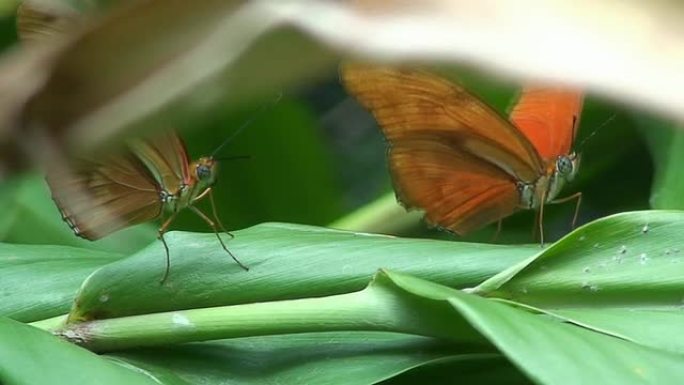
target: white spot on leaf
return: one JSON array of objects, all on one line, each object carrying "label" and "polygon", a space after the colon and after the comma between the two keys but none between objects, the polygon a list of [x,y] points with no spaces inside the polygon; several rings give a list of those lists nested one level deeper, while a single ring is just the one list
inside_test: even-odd
[{"label": "white spot on leaf", "polygon": [[172,316],[172,322],[176,325],[186,327],[193,327],[194,325],[186,316],[180,313],[174,313]]}]

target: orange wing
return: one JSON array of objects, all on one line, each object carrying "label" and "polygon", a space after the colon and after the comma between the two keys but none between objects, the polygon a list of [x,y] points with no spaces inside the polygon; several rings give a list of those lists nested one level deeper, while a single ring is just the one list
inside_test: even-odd
[{"label": "orange wing", "polygon": [[347,63],[342,69],[342,78],[347,90],[372,112],[391,146],[401,139],[426,138],[437,142],[448,143],[457,151],[468,153],[500,168],[517,180],[533,183],[543,171],[543,163],[533,146],[514,126],[498,113],[461,87],[437,76],[425,72]]},{"label": "orange wing", "polygon": [[390,164],[398,198],[408,208],[417,207],[423,209],[427,220],[430,224],[444,228],[462,235],[512,214],[518,209],[519,196],[514,179],[500,168],[440,141],[420,139],[407,139],[393,143],[390,149]]},{"label": "orange wing", "polygon": [[348,91],[373,113],[389,143],[389,163],[398,198],[408,208],[422,208],[431,224],[463,234],[512,214],[517,210],[520,198],[515,184],[519,181],[531,183],[537,180],[543,171],[543,162],[530,142],[506,119],[461,87],[434,75],[418,71],[405,71],[389,68],[353,64],[342,67],[342,78]]},{"label": "orange wing", "polygon": [[583,101],[582,93],[568,90],[552,88],[526,88],[521,94],[510,115],[510,119],[534,146],[542,158],[546,161],[554,160],[560,155],[565,155],[570,153],[579,122]]},{"label": "orange wing", "polygon": [[64,219],[77,235],[87,239],[94,240],[125,227],[155,219],[161,215],[162,203],[156,182],[143,164],[130,151],[114,156],[108,156],[101,160],[80,160],[62,164],[53,164],[46,177],[54,199]]}]

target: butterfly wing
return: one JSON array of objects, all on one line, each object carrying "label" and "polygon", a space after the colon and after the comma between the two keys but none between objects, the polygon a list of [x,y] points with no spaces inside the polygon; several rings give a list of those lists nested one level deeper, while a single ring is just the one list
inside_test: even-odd
[{"label": "butterfly wing", "polygon": [[115,155],[108,156],[101,160],[75,160],[60,166],[55,165],[49,170],[46,178],[54,199],[64,219],[78,236],[91,240],[98,239],[122,228],[154,219],[160,216],[162,211],[162,204],[156,183],[143,164],[130,151]]},{"label": "butterfly wing", "polygon": [[393,144],[389,156],[393,179],[399,200],[408,207],[419,207],[425,211],[426,220],[432,225],[444,228],[462,235],[512,214],[517,210],[519,197],[515,182],[511,176],[492,164],[445,144],[430,140],[418,139],[407,139]]},{"label": "butterfly wing", "polygon": [[171,194],[176,194],[182,185],[188,185],[192,183],[188,168],[189,166],[189,160],[185,144],[180,137],[174,131],[170,131],[164,134],[145,139],[138,139],[132,140],[129,144],[130,149],[135,155],[146,167],[160,186],[166,191]]},{"label": "butterfly wing", "polygon": [[579,92],[555,88],[526,88],[522,92],[510,115],[510,119],[534,146],[542,158],[546,161],[552,160],[559,156],[568,154],[571,149],[579,122],[584,97]]},{"label": "butterfly wing", "polygon": [[147,139],[136,139],[122,152],[105,156],[101,159],[83,159],[69,162],[61,167],[54,167],[48,173],[47,179],[54,199],[64,218],[78,236],[93,240],[97,239],[122,228],[156,219],[161,216],[164,204],[161,198],[162,190],[168,194],[176,194],[182,185],[189,182],[187,150],[180,137],[173,131]]},{"label": "butterfly wing", "polygon": [[346,64],[342,69],[342,79],[348,91],[373,113],[391,146],[402,139],[422,137],[441,142],[449,142],[452,146],[495,165],[521,181],[534,182],[543,170],[542,162],[531,143],[501,115],[461,87],[440,77],[421,71],[399,69],[358,64]]},{"label": "butterfly wing", "polygon": [[342,68],[342,77],[346,87],[376,118],[389,143],[389,163],[398,197],[408,208],[420,208],[425,210],[427,220],[432,224],[463,234],[512,214],[518,207],[519,198],[516,185],[517,181],[534,182],[542,171],[542,162],[531,143],[498,113],[459,86],[434,75],[418,71],[405,71],[389,68],[352,64]]}]

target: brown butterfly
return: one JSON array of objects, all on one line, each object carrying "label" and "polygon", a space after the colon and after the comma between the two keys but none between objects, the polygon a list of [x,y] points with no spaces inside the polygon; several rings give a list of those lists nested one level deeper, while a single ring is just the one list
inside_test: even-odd
[{"label": "brown butterfly", "polygon": [[[62,165],[54,165],[48,170],[47,179],[53,197],[64,219],[77,236],[90,240],[96,240],[122,228],[157,219],[162,219],[162,224],[158,231],[158,236],[164,246],[166,254],[166,267],[161,283],[167,279],[170,267],[169,250],[163,235],[180,211],[187,208],[202,218],[214,231],[222,247],[243,269],[248,270],[228,249],[219,235],[218,229],[233,237],[223,226],[218,218],[211,188],[217,180],[218,163],[213,156],[203,157],[190,163],[185,144],[175,132],[169,132],[150,139],[139,139],[131,141],[123,151],[86,159],[71,160]],[[208,195],[212,208],[213,220],[193,205]]]},{"label": "brown butterfly", "polygon": [[504,218],[521,209],[538,209],[542,245],[544,241],[542,220],[544,204],[577,199],[575,219],[581,198],[580,192],[564,199],[555,200],[564,184],[575,176],[580,159],[571,150],[582,106],[582,93],[550,88],[528,88],[523,91],[508,120],[486,104],[459,85],[428,72],[360,64],[346,64],[341,69],[342,80],[348,91],[375,116],[389,144],[389,165],[398,199],[406,208],[422,208],[429,223],[462,235]]}]

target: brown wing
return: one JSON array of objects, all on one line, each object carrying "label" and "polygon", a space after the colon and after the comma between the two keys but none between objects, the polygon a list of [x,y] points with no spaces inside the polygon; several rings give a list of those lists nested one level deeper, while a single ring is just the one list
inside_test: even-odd
[{"label": "brown wing", "polygon": [[466,153],[496,166],[518,180],[533,183],[543,171],[542,161],[532,145],[516,128],[498,113],[461,87],[437,76],[422,71],[406,70],[360,64],[347,64],[342,67],[342,79],[348,91],[373,113],[391,146],[400,140],[422,138],[448,144],[457,151]]},{"label": "brown wing", "polygon": [[174,131],[169,131],[165,133],[146,139],[136,139],[130,142],[129,146],[134,154],[145,166],[156,182],[166,191],[172,194],[176,193],[182,184],[190,184],[191,182],[188,170],[189,162],[186,147],[181,138]]},{"label": "brown wing", "polygon": [[534,146],[542,158],[546,161],[553,160],[559,156],[568,154],[571,149],[579,122],[583,101],[582,93],[565,89],[551,88],[525,88],[521,94],[510,115],[510,119]]},{"label": "brown wing", "polygon": [[398,197],[406,206],[424,209],[427,221],[432,224],[452,231],[462,235],[512,214],[517,210],[519,198],[515,180],[505,172],[493,165],[447,144],[431,140],[409,139],[395,142],[390,150],[390,164]]},{"label": "brown wing", "polygon": [[143,164],[131,153],[127,151],[122,154],[107,156],[100,160],[81,160],[63,164],[55,163],[49,170],[46,178],[54,199],[64,219],[78,236],[92,240],[100,238],[125,227],[155,219],[161,215],[162,205],[158,188],[154,179]]}]

